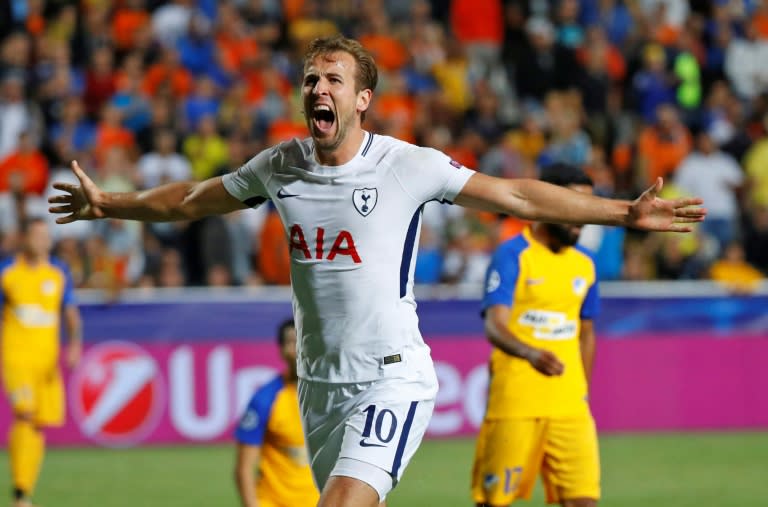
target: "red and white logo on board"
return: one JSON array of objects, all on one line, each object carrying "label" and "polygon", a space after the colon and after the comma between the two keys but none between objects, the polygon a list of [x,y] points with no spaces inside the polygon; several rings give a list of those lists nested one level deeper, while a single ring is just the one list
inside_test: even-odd
[{"label": "red and white logo on board", "polygon": [[129,342],[113,341],[99,344],[88,350],[70,384],[70,399],[73,415],[82,433],[87,437],[101,444],[111,446],[128,446],[142,441],[158,424],[164,402],[164,386],[159,367],[154,358],[139,346]]}]

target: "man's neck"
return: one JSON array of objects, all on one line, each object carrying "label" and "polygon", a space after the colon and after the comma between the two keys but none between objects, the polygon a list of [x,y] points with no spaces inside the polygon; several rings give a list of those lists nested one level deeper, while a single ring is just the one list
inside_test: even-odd
[{"label": "man's neck", "polygon": [[545,224],[536,223],[531,225],[530,229],[532,237],[541,244],[554,253],[558,253],[563,248],[557,248],[544,225]]},{"label": "man's neck", "polygon": [[45,258],[38,256],[34,255],[28,252],[21,252],[21,256],[24,262],[29,265],[37,265],[43,262]]},{"label": "man's neck", "polygon": [[331,150],[321,150],[315,143],[316,159],[321,165],[332,166],[337,166],[345,164],[353,159],[359,151],[362,143],[365,137],[365,131],[358,127],[348,133],[343,142],[337,147]]}]

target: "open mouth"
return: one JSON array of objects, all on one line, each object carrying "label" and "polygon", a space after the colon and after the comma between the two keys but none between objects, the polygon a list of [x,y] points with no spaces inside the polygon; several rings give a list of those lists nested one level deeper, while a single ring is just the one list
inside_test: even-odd
[{"label": "open mouth", "polygon": [[330,131],[335,121],[335,114],[328,105],[316,105],[313,110],[312,115],[313,122],[317,130],[324,133]]}]

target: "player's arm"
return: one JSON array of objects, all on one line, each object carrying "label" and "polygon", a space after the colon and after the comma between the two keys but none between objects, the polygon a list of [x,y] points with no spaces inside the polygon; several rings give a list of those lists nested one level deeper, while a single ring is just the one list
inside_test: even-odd
[{"label": "player's arm", "polygon": [[76,366],[80,359],[82,351],[82,320],[78,305],[71,304],[65,306],[63,310],[63,318],[67,333],[67,337],[68,341],[67,345],[65,361],[68,367],[72,368]]},{"label": "player's arm", "polygon": [[261,452],[261,447],[242,443],[238,443],[237,447],[236,462],[234,474],[240,500],[243,507],[258,507],[258,501],[256,497],[256,471],[260,462]]},{"label": "player's arm", "polygon": [[581,322],[579,339],[582,362],[588,386],[590,384],[594,361],[595,353],[595,338],[594,325],[592,319],[582,319]]},{"label": "player's arm", "polygon": [[467,182],[454,200],[456,204],[493,212],[514,215],[527,220],[555,223],[568,223],[579,224],[588,223],[623,226],[648,230],[686,232],[692,230],[689,224],[702,221],[706,213],[706,209],[698,207],[703,201],[697,198],[686,198],[667,200],[657,197],[664,181],[660,178],[638,198],[633,201],[608,199],[531,179],[504,179],[476,173]]},{"label": "player's arm", "polygon": [[103,192],[80,167],[74,160],[71,166],[81,185],[54,183],[53,187],[66,193],[49,198],[49,203],[58,205],[50,208],[49,212],[66,215],[56,219],[57,223],[63,224],[81,220],[89,220],[103,218],[113,218],[157,222],[198,219],[210,215],[222,214],[245,208],[244,204],[227,192],[220,177],[216,177],[200,182],[175,182],[162,185],[151,189],[133,192]]},{"label": "player's arm", "polygon": [[486,309],[484,323],[486,335],[491,344],[510,355],[527,360],[531,366],[541,373],[548,376],[559,375],[563,373],[564,367],[555,354],[550,351],[529,346],[514,336],[507,327],[509,320],[509,307],[500,304],[496,304]]}]

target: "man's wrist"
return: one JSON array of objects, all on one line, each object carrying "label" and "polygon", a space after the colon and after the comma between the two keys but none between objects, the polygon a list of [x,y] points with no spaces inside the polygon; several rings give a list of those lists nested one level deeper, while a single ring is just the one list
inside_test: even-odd
[{"label": "man's wrist", "polygon": [[532,363],[538,359],[540,355],[540,351],[537,349],[532,347],[526,346],[522,352],[521,357],[528,361]]}]

